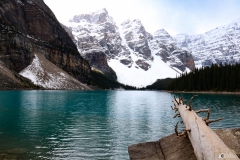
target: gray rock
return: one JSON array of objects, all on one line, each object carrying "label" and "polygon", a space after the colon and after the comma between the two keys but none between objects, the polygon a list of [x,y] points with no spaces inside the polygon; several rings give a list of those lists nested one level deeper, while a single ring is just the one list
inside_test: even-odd
[{"label": "gray rock", "polygon": [[116,74],[109,66],[107,62],[107,59],[106,52],[108,52],[108,50],[92,50],[85,53],[84,58],[88,61],[91,66],[100,71],[110,78],[116,80],[117,78]]},{"label": "gray rock", "polygon": [[183,72],[188,68],[191,70],[194,70],[195,68],[195,64],[193,58],[193,57],[190,52],[181,48],[183,46],[177,46],[177,42],[176,41],[173,37],[169,35],[167,31],[163,29],[161,29],[154,33],[153,38],[154,39],[150,40],[150,44],[151,50],[155,51],[155,55],[157,55],[161,57],[164,62],[169,62],[171,66],[178,68],[179,70]]},{"label": "gray rock", "polygon": [[136,63],[139,67],[146,71],[151,67],[148,63],[143,60],[137,60]]},{"label": "gray rock", "polygon": [[160,147],[159,141],[155,141],[157,142],[151,142],[141,143],[134,145],[130,146],[129,149],[130,158],[136,160],[144,159],[145,160],[150,159],[154,160],[155,159],[160,159],[164,158],[164,156]]},{"label": "gray rock", "polygon": [[131,67],[132,61],[129,57],[128,59],[121,59],[120,62],[125,65]]}]

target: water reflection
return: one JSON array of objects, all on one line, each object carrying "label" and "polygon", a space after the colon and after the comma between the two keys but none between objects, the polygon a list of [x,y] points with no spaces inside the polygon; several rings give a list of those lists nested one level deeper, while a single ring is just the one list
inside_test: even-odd
[{"label": "water reflection", "polygon": [[172,119],[172,113],[170,109],[170,103],[165,100],[167,99],[171,99],[173,95],[162,92],[145,92],[131,91],[125,92],[116,92],[112,96],[109,107],[109,118],[114,118],[114,120],[109,121],[109,124],[113,133],[115,136],[114,142],[116,148],[113,148],[118,156],[119,159],[127,158],[122,156],[127,154],[127,147],[128,145],[141,142],[157,140],[163,136],[173,132],[173,122],[176,121]]}]

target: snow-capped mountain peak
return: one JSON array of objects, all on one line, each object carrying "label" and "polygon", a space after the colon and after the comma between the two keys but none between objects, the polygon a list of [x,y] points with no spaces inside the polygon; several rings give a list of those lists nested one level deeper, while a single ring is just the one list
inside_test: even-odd
[{"label": "snow-capped mountain peak", "polygon": [[162,29],[164,28],[160,29],[155,32],[154,31],[154,35],[160,35],[158,36],[165,35],[169,35],[170,36],[168,32],[164,29]]},{"label": "snow-capped mountain peak", "polygon": [[148,33],[147,33],[145,29],[140,20],[136,19],[130,20],[132,19],[129,19],[127,20],[122,23],[121,24],[120,29],[121,27],[123,34],[126,36],[123,38],[128,39],[129,39],[137,41],[142,39],[147,38],[147,34],[150,34]]},{"label": "snow-capped mountain peak", "polygon": [[209,66],[214,63],[215,64],[226,63],[231,64],[235,64],[236,62],[240,63],[240,20],[231,23],[230,24],[218,27],[203,34],[188,36],[190,35],[178,35],[173,38],[177,41],[177,46],[185,49],[192,53],[195,63],[197,67],[208,66]]},{"label": "snow-capped mountain peak", "polygon": [[171,38],[170,34],[164,29],[159,29],[161,30],[157,30],[153,35],[154,38],[157,39],[164,39]]},{"label": "snow-capped mountain peak", "polygon": [[142,26],[143,26],[140,20],[138,19],[132,19],[134,20],[130,19],[129,19],[125,20],[125,21],[121,23],[121,27],[122,26],[126,28],[131,28],[129,27],[134,28],[138,28]]},{"label": "snow-capped mountain peak", "polygon": [[119,28],[120,28],[121,36],[121,38],[127,43],[125,44],[128,48],[129,46],[130,52],[131,50],[135,52],[136,52],[137,56],[142,57],[143,57],[147,60],[151,59],[152,58],[151,54],[151,50],[149,49],[148,38],[149,33],[146,32],[140,20],[136,19],[132,20],[128,19],[129,20],[124,21]]},{"label": "snow-capped mountain peak", "polygon": [[[102,73],[109,74],[110,69],[105,69],[110,66],[117,74],[117,80],[121,83],[139,87],[143,87],[152,84],[158,79],[170,77],[176,77],[176,75],[186,70],[193,69],[194,67],[194,63],[185,51],[179,50],[172,41],[174,39],[164,30],[160,30],[153,36],[146,31],[140,20],[136,19],[129,19],[117,26],[111,16],[109,16],[107,10],[103,9],[89,14],[82,14],[74,17],[70,22],[68,26],[74,36],[75,41],[80,53],[90,62],[92,63],[94,58],[94,68],[102,71]],[[103,54],[105,54],[107,59],[108,65],[103,61]],[[164,41],[168,41],[168,44],[164,45]]]},{"label": "snow-capped mountain peak", "polygon": [[99,24],[107,22],[114,23],[113,18],[108,15],[108,11],[104,8],[95,12],[93,12],[89,14],[85,14],[75,15],[70,21],[70,22],[77,23],[82,23],[87,22],[85,23]]}]

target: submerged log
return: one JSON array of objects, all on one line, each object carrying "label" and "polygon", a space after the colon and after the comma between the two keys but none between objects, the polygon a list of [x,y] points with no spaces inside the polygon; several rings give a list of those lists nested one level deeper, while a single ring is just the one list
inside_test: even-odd
[{"label": "submerged log", "polygon": [[[184,124],[185,128],[184,132],[178,133],[177,129],[178,127],[178,123],[176,124],[175,129],[176,135],[179,136],[187,135],[191,143],[194,150],[195,155],[198,160],[216,160],[220,158],[233,160],[234,159],[239,159],[235,152],[227,147],[224,143],[217,135],[208,125],[210,123],[221,120],[222,119],[213,120],[209,120],[210,112],[210,110],[206,110],[194,111],[191,105],[191,100],[192,102],[193,98],[191,99],[188,106],[184,104],[183,98],[177,98],[177,100],[174,96],[174,105],[175,107],[173,109],[178,112],[174,117],[176,117],[180,115]],[[201,118],[196,114],[202,112],[207,112],[208,114],[206,118]]]}]

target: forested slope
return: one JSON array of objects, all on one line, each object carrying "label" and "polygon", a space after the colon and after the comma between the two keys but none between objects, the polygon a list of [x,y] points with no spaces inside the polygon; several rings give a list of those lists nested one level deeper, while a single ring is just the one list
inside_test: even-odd
[{"label": "forested slope", "polygon": [[209,67],[207,67],[199,69],[196,68],[193,72],[187,73],[182,74],[181,76],[172,81],[170,85],[168,87],[169,90],[190,91],[240,91],[240,64],[230,65],[222,65],[224,64],[216,65],[216,64]]}]

